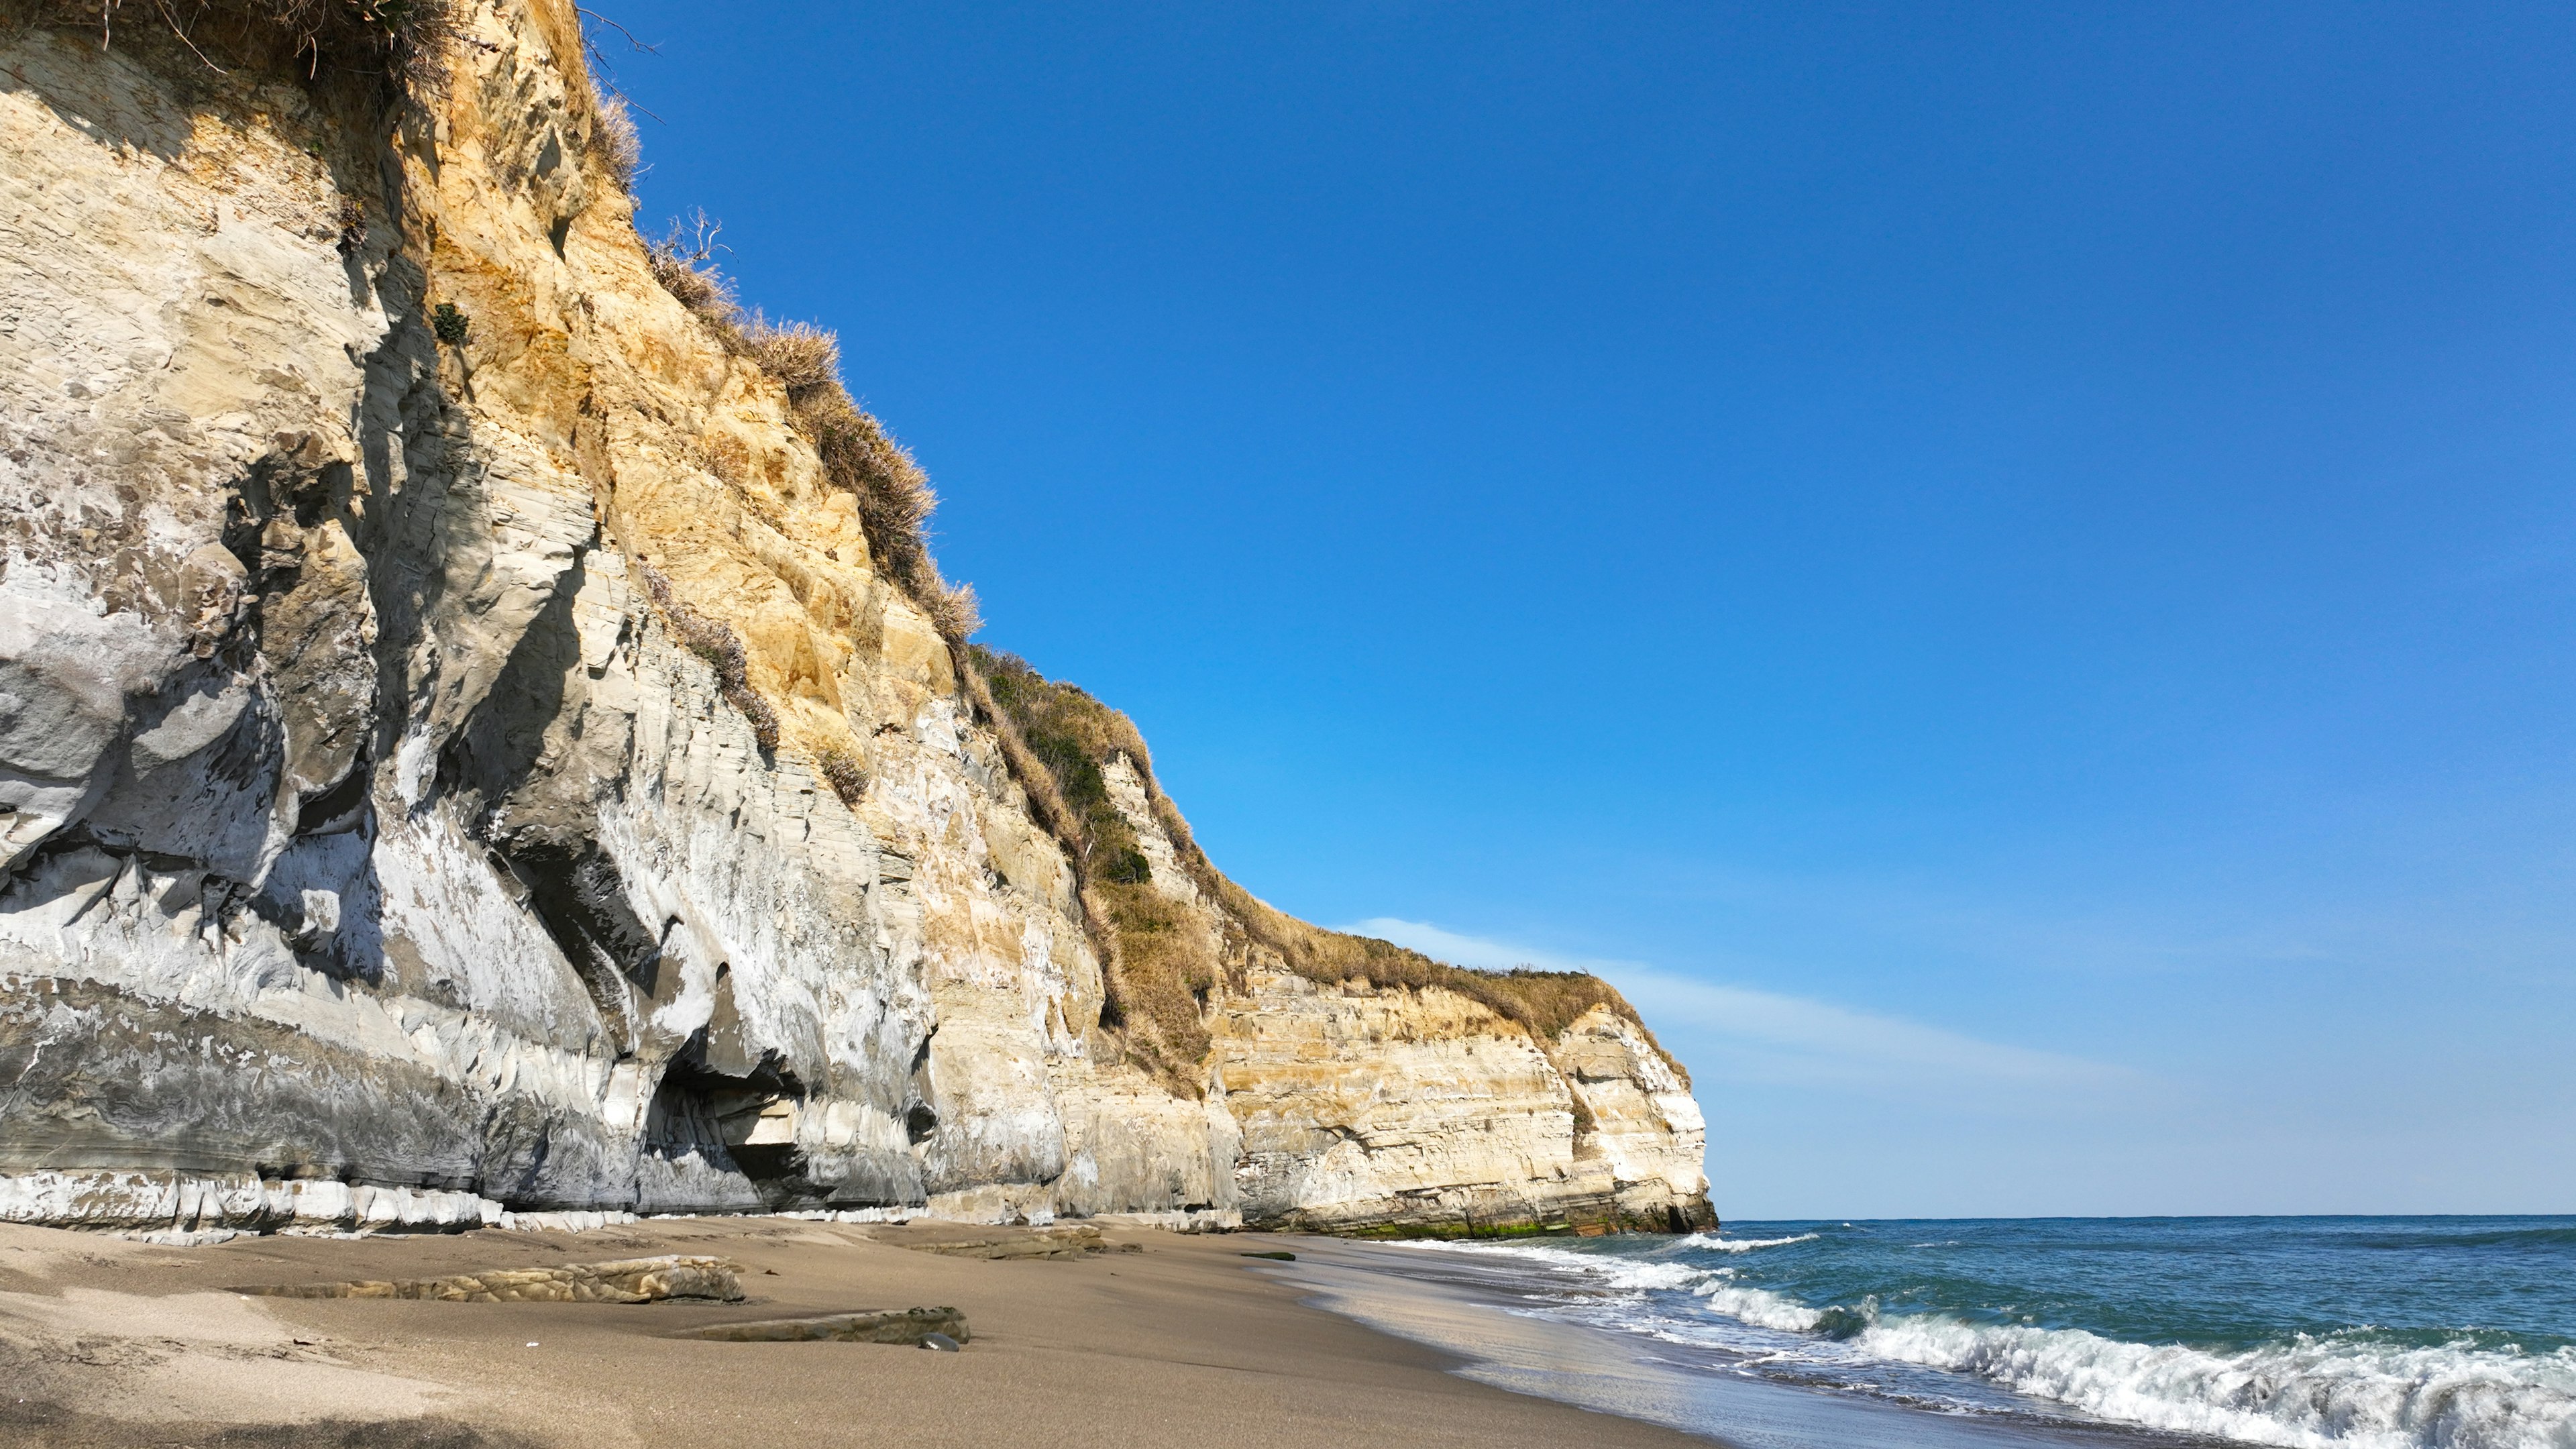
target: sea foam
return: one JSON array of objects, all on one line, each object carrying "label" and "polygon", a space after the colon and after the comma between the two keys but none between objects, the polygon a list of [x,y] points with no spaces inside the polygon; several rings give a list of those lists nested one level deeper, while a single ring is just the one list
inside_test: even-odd
[{"label": "sea foam", "polygon": [[2114,1421],[2291,1449],[2576,1449],[2576,1349],[2536,1355],[2483,1349],[2466,1342],[2414,1347],[2372,1341],[2368,1334],[2300,1335],[2234,1352],[2128,1342],[2082,1330],[1971,1323],[1944,1313],[1882,1314],[1874,1300],[1818,1310],[1768,1290],[1713,1276],[1691,1290],[1708,1308],[1749,1325],[1781,1332],[1829,1336],[1851,1355],[1965,1374]]},{"label": "sea foam", "polygon": [[2459,1343],[2426,1347],[2373,1343],[2365,1333],[2294,1337],[2234,1352],[2124,1342],[2081,1330],[1974,1324],[1935,1313],[1877,1317],[1850,1342],[1875,1357],[1976,1375],[2019,1392],[2058,1401],[2100,1416],[2159,1428],[2297,1449],[2576,1449],[2576,1353],[2564,1348],[2542,1356],[2501,1352]]},{"label": "sea foam", "polygon": [[[2236,1351],[2128,1342],[2083,1330],[1975,1323],[1941,1312],[1883,1313],[1875,1299],[1819,1308],[1741,1281],[1730,1266],[1619,1257],[1536,1245],[1440,1244],[1446,1250],[1503,1256],[1543,1265],[1587,1290],[1562,1302],[1572,1317],[1601,1326],[1798,1360],[1809,1367],[1889,1362],[1959,1374],[2108,1420],[2283,1449],[2576,1449],[2576,1348],[2532,1354],[2459,1342],[2428,1346],[2375,1341],[2369,1331],[2288,1337]],[[1701,1332],[1669,1310],[1642,1312],[1645,1297],[1658,1290],[1687,1296],[1721,1319],[1803,1341],[1795,1353]],[[1809,1241],[1809,1235],[1768,1239],[1691,1239],[1686,1246],[1732,1253]]]},{"label": "sea foam", "polygon": [[1763,1239],[1731,1239],[1712,1234],[1699,1234],[1685,1240],[1685,1245],[1691,1249],[1736,1254],[1764,1248],[1785,1246],[1817,1240],[1819,1234],[1807,1233],[1798,1235]]}]

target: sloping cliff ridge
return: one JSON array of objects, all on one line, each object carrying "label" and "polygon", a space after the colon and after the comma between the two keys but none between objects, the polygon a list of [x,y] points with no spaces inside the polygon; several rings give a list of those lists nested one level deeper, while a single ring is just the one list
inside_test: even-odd
[{"label": "sloping cliff ridge", "polygon": [[497,0],[457,7],[441,84],[404,90],[332,73],[324,55],[173,35],[138,13],[111,46],[40,6],[0,20],[0,932],[0,1218],[126,1228],[466,1227],[509,1212],[910,1209],[977,1218],[1138,1212],[1361,1232],[1545,1225],[1706,1226],[1703,1124],[1686,1080],[1611,988],[1586,976],[1476,974],[1290,920],[1233,886],[1200,853],[1123,716],[1011,659],[964,646],[954,603],[829,468],[787,383],[656,278],[567,4]]}]

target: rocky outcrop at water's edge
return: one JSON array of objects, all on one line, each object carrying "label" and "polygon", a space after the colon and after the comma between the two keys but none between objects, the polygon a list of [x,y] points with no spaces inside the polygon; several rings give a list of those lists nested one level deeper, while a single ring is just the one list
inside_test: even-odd
[{"label": "rocky outcrop at water's edge", "polygon": [[444,84],[401,97],[272,65],[213,67],[139,19],[103,51],[95,31],[0,23],[0,1074],[0,1219],[136,1229],[450,1229],[535,1212],[925,1211],[980,1220],[1124,1213],[1349,1231],[1536,1225],[1707,1226],[1701,1116],[1687,1082],[1616,994],[1594,984],[1474,977],[1278,918],[1212,872],[1133,742],[1067,756],[997,702],[984,668],[886,564],[886,540],[826,470],[783,382],[657,280],[578,57],[578,17],[556,0],[461,5]]}]

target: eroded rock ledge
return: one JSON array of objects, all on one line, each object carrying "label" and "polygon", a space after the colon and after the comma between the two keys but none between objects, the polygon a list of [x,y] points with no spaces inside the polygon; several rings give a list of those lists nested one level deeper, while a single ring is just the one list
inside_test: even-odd
[{"label": "eroded rock ledge", "polygon": [[461,1229],[511,1213],[913,1209],[981,1220],[1139,1212],[1349,1231],[1576,1224],[1705,1226],[1702,1118],[1683,1077],[1611,992],[1565,1019],[1519,1014],[1464,976],[1390,974],[1376,948],[1265,914],[1199,855],[1135,741],[1084,754],[1101,796],[1070,808],[970,658],[883,569],[853,497],[832,486],[781,385],[656,282],[576,60],[577,17],[556,0],[465,5],[443,94],[388,102],[247,64],[219,74],[140,23],[115,48],[35,22],[0,25],[0,1206],[10,1220],[126,1228]]},{"label": "eroded rock ledge", "polygon": [[312,1299],[398,1299],[453,1302],[590,1302],[628,1304],[685,1300],[740,1302],[745,1297],[739,1281],[740,1265],[719,1258],[693,1255],[665,1255],[657,1257],[515,1269],[497,1269],[416,1280],[378,1280],[238,1286],[228,1290],[240,1295]]}]

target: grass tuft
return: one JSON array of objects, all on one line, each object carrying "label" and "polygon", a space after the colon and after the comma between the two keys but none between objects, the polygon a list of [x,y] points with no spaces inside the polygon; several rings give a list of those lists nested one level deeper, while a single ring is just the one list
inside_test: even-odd
[{"label": "grass tuft", "polygon": [[826,747],[817,760],[823,777],[846,806],[855,807],[867,789],[868,779],[861,761],[856,752],[844,746]]},{"label": "grass tuft", "polygon": [[925,606],[931,620],[945,638],[962,641],[980,630],[983,624],[978,596],[972,584],[947,585],[934,577],[935,591]]},{"label": "grass tuft", "polygon": [[821,390],[840,387],[839,348],[836,334],[811,323],[796,321],[773,323],[755,311],[740,324],[752,360],[787,389],[791,403],[812,399]]},{"label": "grass tuft", "polygon": [[667,576],[650,564],[638,563],[638,569],[649,595],[683,645],[715,668],[722,696],[746,718],[763,753],[774,752],[780,740],[780,723],[772,706],[747,684],[747,656],[739,638],[731,628],[676,599]]},{"label": "grass tuft", "polygon": [[739,312],[732,284],[715,264],[715,254],[726,249],[719,240],[723,226],[700,207],[686,217],[672,217],[664,236],[646,239],[647,261],[657,281],[689,310],[714,324],[730,351],[737,334]]},{"label": "grass tuft", "polygon": [[369,234],[366,212],[363,204],[356,197],[343,197],[338,213],[339,233],[335,249],[344,257],[354,256],[365,247]]},{"label": "grass tuft", "polygon": [[641,141],[631,113],[623,98],[615,94],[594,92],[592,99],[593,124],[589,137],[589,151],[621,190],[630,190],[641,168]]},{"label": "grass tuft", "polygon": [[929,551],[927,524],[939,501],[918,461],[852,398],[839,374],[840,351],[836,333],[807,322],[774,321],[740,306],[734,286],[717,264],[722,226],[701,208],[685,218],[674,218],[662,237],[648,241],[649,264],[665,290],[705,322],[724,349],[753,362],[785,388],[790,421],[815,449],[830,483],[852,495],[877,566],[899,584],[952,644],[961,645],[983,626],[972,585],[951,585],[941,575]]}]

